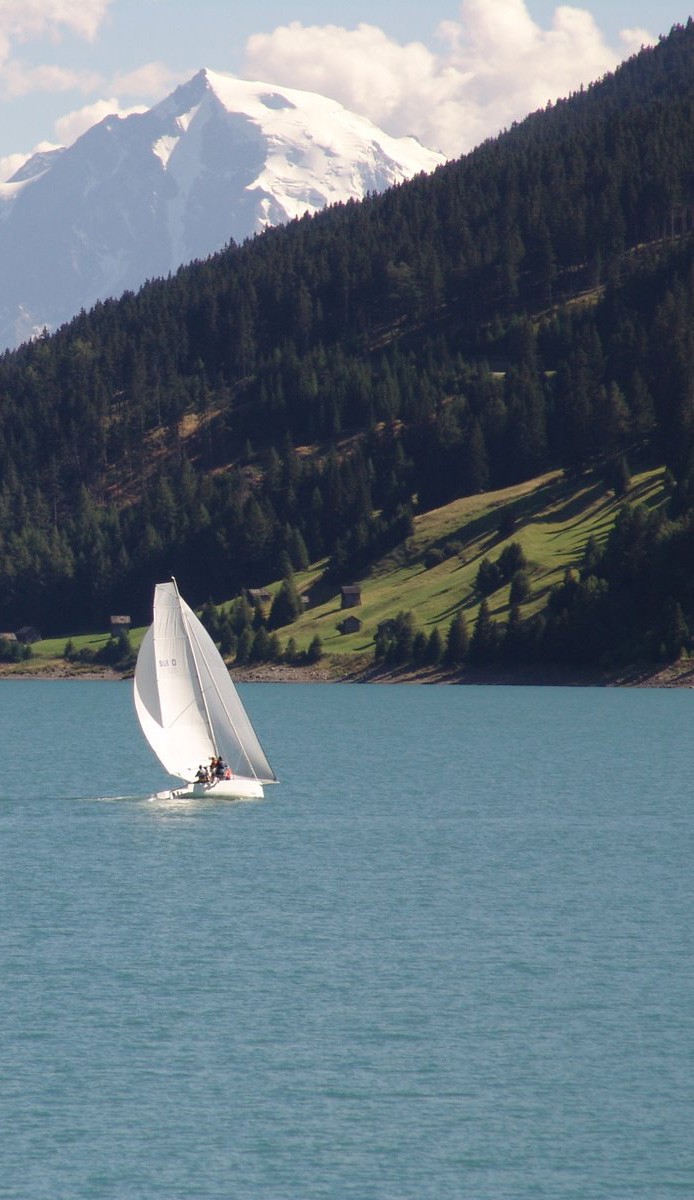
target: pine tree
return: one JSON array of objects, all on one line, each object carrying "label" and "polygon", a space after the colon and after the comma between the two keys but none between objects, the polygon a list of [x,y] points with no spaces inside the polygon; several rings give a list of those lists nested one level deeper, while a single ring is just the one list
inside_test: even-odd
[{"label": "pine tree", "polygon": [[681,605],[670,597],[665,606],[663,646],[664,646],[664,656],[672,660],[677,659],[688,645],[690,640],[689,629]]},{"label": "pine tree", "polygon": [[219,620],[219,646],[221,654],[226,658],[235,656],[238,640],[233,630],[232,624],[228,613],[221,613]]},{"label": "pine tree", "polygon": [[469,661],[476,666],[488,665],[494,662],[497,655],[499,644],[498,628],[491,616],[488,602],[485,597],[480,605],[474,630],[470,640],[469,653]]},{"label": "pine tree", "polygon": [[489,459],[484,434],[480,422],[474,420],[463,454],[464,493],[473,494],[485,490],[489,485]]},{"label": "pine tree", "polygon": [[625,455],[621,455],[611,463],[607,475],[607,481],[609,486],[614,490],[615,496],[619,499],[623,499],[627,494],[631,486],[631,475]]},{"label": "pine tree", "polygon": [[310,563],[308,551],[303,537],[300,530],[292,526],[288,544],[288,551],[294,570],[301,571],[307,569]]},{"label": "pine tree", "polygon": [[412,646],[412,660],[415,665],[420,666],[425,663],[426,659],[427,648],[428,642],[426,634],[420,629],[415,635]]},{"label": "pine tree", "polygon": [[306,653],[306,662],[309,664],[317,663],[322,658],[323,654],[322,643],[320,637],[316,634],[312,640]]},{"label": "pine tree", "polygon": [[503,582],[509,582],[517,571],[527,568],[527,560],[520,542],[512,542],[505,546],[500,555],[498,561],[498,566],[501,576]]},{"label": "pine tree", "polygon": [[510,609],[502,646],[503,656],[509,662],[516,663],[522,660],[525,646],[524,628],[519,604],[512,603]]},{"label": "pine tree", "polygon": [[443,655],[443,643],[439,629],[435,625],[429,636],[427,643],[425,660],[428,665],[436,666],[440,663]]},{"label": "pine tree", "polygon": [[530,597],[531,589],[530,579],[527,570],[517,570],[513,576],[511,583],[509,594],[509,602],[511,606],[523,604]]},{"label": "pine tree", "polygon": [[466,619],[462,609],[459,609],[451,620],[447,636],[444,663],[449,666],[459,666],[463,664],[468,654],[469,638]]},{"label": "pine tree", "polygon": [[206,629],[210,636],[215,642],[219,642],[220,638],[220,619],[218,611],[210,598],[204,605],[200,616],[201,622]]},{"label": "pine tree", "polygon": [[486,596],[491,594],[499,588],[504,580],[499,564],[491,561],[488,557],[484,557],[480,563],[476,577],[476,587],[479,593]]},{"label": "pine tree", "polygon": [[269,660],[271,653],[271,648],[270,635],[265,627],[261,626],[256,632],[251,647],[249,661],[254,662],[264,662]]},{"label": "pine tree", "polygon": [[235,661],[239,665],[245,665],[250,661],[254,638],[252,630],[250,626],[246,626],[240,634],[238,642]]},{"label": "pine tree", "polygon": [[268,629],[274,630],[292,623],[301,613],[303,609],[301,600],[295,585],[293,575],[283,580],[272,602],[268,619]]}]

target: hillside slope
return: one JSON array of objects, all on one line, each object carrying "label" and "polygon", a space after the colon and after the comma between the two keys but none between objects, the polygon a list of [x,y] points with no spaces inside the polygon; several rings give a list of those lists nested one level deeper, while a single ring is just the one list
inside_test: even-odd
[{"label": "hillside slope", "polygon": [[522,484],[557,469],[578,480],[591,476],[626,495],[629,475],[661,463],[669,473],[667,509],[656,520],[624,516],[608,556],[548,611],[542,653],[566,654],[579,643],[603,656],[601,638],[576,634],[581,619],[609,634],[623,655],[677,644],[676,626],[694,630],[690,527],[694,489],[693,373],[694,229],[691,164],[694,153],[694,24],[690,22],[592,88],[536,115],[462,159],[362,202],[337,206],[264,235],[80,316],[58,333],[0,358],[0,622],[7,630],[30,621],[47,631],[93,627],[114,610],[145,620],[154,581],[175,572],[184,593],[198,604],[281,578],[287,566],[326,561],[326,587],[365,577],[371,565],[408,543],[418,520],[450,503]]},{"label": "hillside slope", "polygon": [[[476,581],[480,565],[485,558],[496,561],[512,542],[521,546],[527,560],[531,591],[522,608],[526,618],[542,609],[552,588],[560,586],[567,570],[579,570],[590,538],[604,544],[623,502],[594,477],[574,484],[555,472],[514,487],[459,500],[415,518],[412,536],[398,549],[374,564],[368,574],[354,580],[361,588],[361,604],[356,609],[342,610],[339,588],[279,632],[281,640],[293,635],[299,649],[307,649],[313,637],[319,636],[326,655],[373,655],[377,626],[403,612],[412,612],[416,628],[428,634],[436,626],[444,639],[453,616],[462,609],[472,632],[482,598]],[[667,500],[662,468],[634,476],[628,502],[658,510]],[[509,620],[509,582],[490,594],[490,615],[502,625]],[[338,627],[348,612],[356,615],[363,625],[359,632],[343,634]],[[296,576],[297,588],[310,590],[317,574],[315,570]],[[513,529],[505,536],[499,525],[511,516]],[[441,550],[444,561],[435,562],[431,552]]]}]

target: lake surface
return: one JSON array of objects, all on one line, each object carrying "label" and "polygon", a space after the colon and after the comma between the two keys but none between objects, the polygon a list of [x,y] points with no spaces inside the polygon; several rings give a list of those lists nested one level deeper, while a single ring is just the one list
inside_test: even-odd
[{"label": "lake surface", "polygon": [[689,691],[265,684],[239,688],[281,783],[262,803],[163,802],[147,798],[170,783],[140,736],[127,683],[4,681],[0,683],[0,943],[0,1197],[21,1200],[449,1200],[655,1200],[694,1196],[694,839],[693,835],[694,697]]}]

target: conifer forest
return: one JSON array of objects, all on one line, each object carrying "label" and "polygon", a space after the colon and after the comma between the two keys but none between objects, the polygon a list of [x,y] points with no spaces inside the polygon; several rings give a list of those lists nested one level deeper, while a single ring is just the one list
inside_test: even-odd
[{"label": "conifer forest", "polygon": [[[662,464],[670,480],[668,505],[651,512],[625,505],[605,546],[593,546],[526,628],[516,610],[507,635],[508,653],[528,659],[627,661],[654,652],[678,626],[683,645],[694,631],[694,25],[690,20],[598,82],[532,115],[462,158],[387,192],[267,232],[96,308],[0,359],[0,626],[8,630],[29,622],[54,635],[103,625],[108,613],[131,612],[134,622],[148,621],[153,584],[174,574],[190,603],[228,599],[324,557],[333,583],[350,582],[409,534],[414,515],[486,489],[505,487],[560,467],[570,478],[597,471],[618,490],[637,466]],[[481,632],[474,653],[485,654]]]}]

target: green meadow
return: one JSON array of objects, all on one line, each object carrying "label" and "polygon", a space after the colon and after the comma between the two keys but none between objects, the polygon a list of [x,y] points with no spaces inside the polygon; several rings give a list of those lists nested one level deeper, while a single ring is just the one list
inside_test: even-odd
[{"label": "green meadow", "polygon": [[[531,590],[522,610],[526,617],[545,605],[549,590],[561,581],[567,568],[579,568],[588,538],[594,537],[600,542],[606,538],[623,502],[593,478],[570,482],[558,471],[511,488],[467,497],[415,518],[413,536],[395,551],[373,565],[367,574],[349,581],[361,586],[361,605],[347,611],[361,620],[360,631],[343,635],[338,628],[347,612],[342,609],[339,588],[327,589],[321,581],[324,561],[295,576],[297,589],[311,596],[310,606],[292,625],[278,631],[282,646],[293,635],[298,651],[306,649],[317,634],[321,638],[324,655],[343,665],[350,656],[359,661],[372,655],[377,625],[401,612],[412,612],[417,627],[429,634],[436,625],[444,637],[454,613],[461,605],[472,630],[481,598],[476,588],[477,571],[484,557],[495,561],[509,542],[519,542],[527,559]],[[634,475],[628,497],[630,504],[659,505],[665,501],[664,469],[657,468]],[[64,637],[42,641],[32,646],[33,656],[22,670],[39,670],[62,658],[69,631]],[[492,615],[503,623],[509,614],[509,587],[507,583],[489,597]],[[72,636],[74,649],[100,650],[109,638],[106,632]],[[132,649],[138,649],[144,628],[130,631]],[[276,581],[267,588],[272,595],[281,583]]]},{"label": "green meadow", "polygon": [[[562,581],[566,569],[579,567],[589,537],[605,540],[624,501],[595,480],[569,482],[557,471],[515,487],[467,497],[416,518],[413,536],[405,545],[373,566],[369,574],[351,581],[361,586],[361,606],[348,611],[359,617],[363,627],[358,633],[341,634],[338,627],[344,616],[338,591],[306,611],[290,628],[299,649],[305,648],[317,633],[327,655],[363,655],[372,652],[377,624],[401,612],[413,612],[418,627],[428,634],[436,625],[444,635],[456,610],[462,605],[471,629],[481,600],[476,588],[477,573],[482,559],[496,560],[509,542],[519,542],[527,559],[532,591],[522,610],[527,617],[545,604],[549,590]],[[665,501],[664,469],[654,469],[634,476],[628,498],[631,504],[657,505]],[[510,584],[503,586],[489,598],[492,615],[503,622],[508,616]],[[454,552],[437,565],[427,566],[431,550]],[[299,591],[312,583],[312,572],[297,576]],[[511,518],[514,528],[506,537],[499,536],[499,527]]]}]

